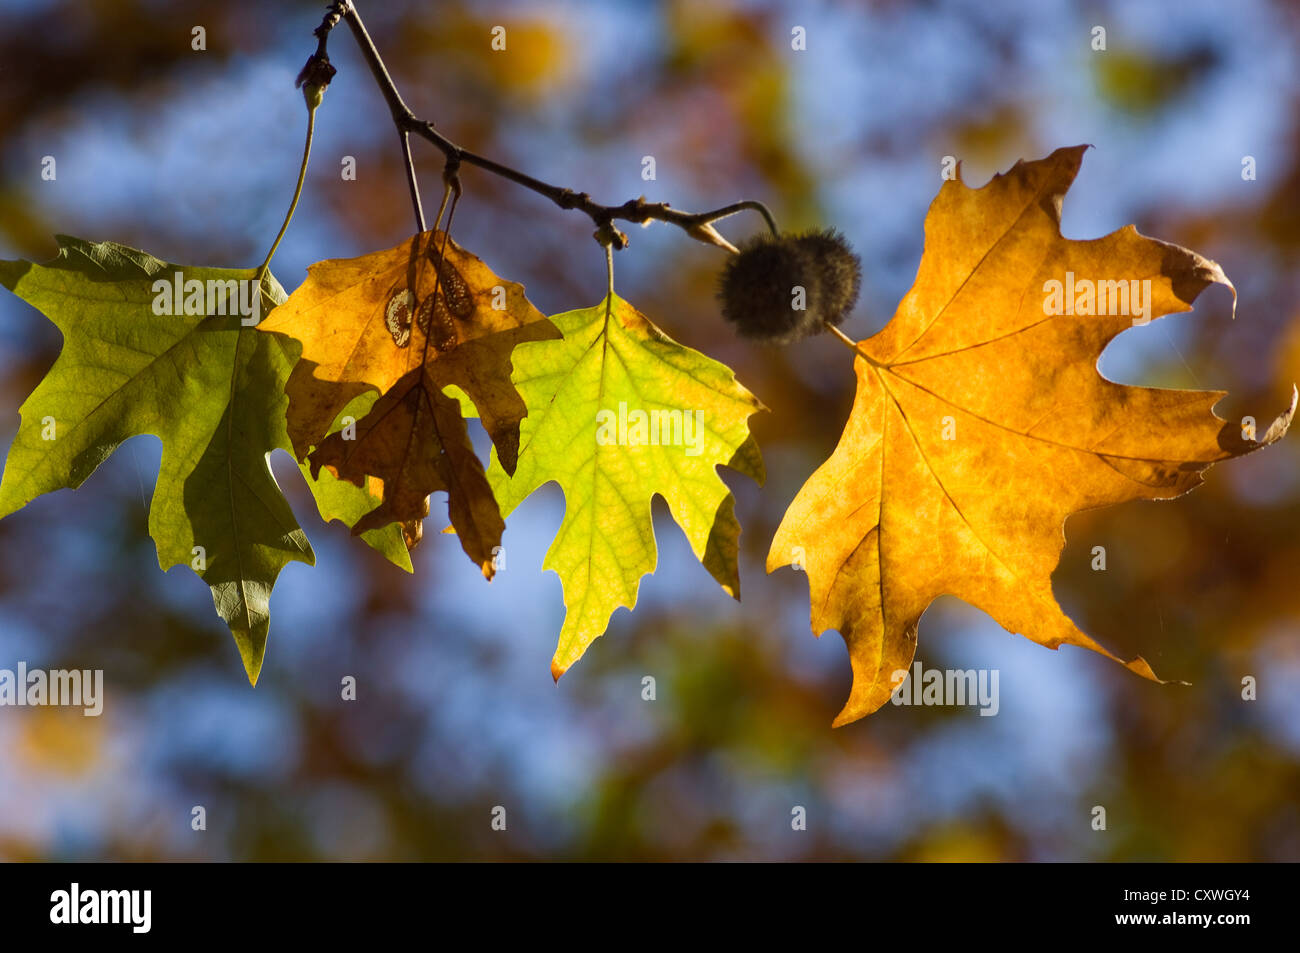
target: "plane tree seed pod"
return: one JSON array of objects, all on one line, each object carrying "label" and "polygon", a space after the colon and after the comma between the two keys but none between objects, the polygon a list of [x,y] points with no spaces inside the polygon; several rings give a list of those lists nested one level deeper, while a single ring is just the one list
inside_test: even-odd
[{"label": "plane tree seed pod", "polygon": [[761,235],[747,241],[728,262],[721,276],[719,294],[724,319],[733,324],[742,337],[785,345],[823,331],[826,323],[837,326],[844,321],[857,301],[861,282],[861,262],[841,234],[828,228],[800,234]]}]

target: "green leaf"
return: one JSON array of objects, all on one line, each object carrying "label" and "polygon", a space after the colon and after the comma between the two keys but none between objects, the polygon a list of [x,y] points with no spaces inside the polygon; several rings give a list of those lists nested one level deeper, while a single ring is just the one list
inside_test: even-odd
[{"label": "green leaf", "polygon": [[[557,680],[604,631],[613,612],[620,606],[634,609],[641,576],[654,571],[657,556],[651,513],[652,497],[662,495],[700,561],[731,596],[739,598],[738,557],[739,526],[734,514],[734,499],[716,471],[722,463],[763,483],[762,458],[748,430],[748,416],[764,407],[725,366],[670,339],[628,303],[613,294],[600,305],[551,317],[564,339],[521,344],[513,353],[513,380],[529,411],[521,424],[519,461],[513,477],[507,476],[493,452],[488,474],[504,516],[541,485],[556,480],[565,492],[566,514],[543,565],[561,576],[567,613],[551,668]],[[638,412],[645,415],[643,430],[637,427]]]},{"label": "green leaf", "polygon": [[[50,263],[0,262],[0,283],[43,312],[63,332],[64,346],[52,369],[21,407],[21,422],[0,481],[0,518],[53,489],[78,487],[125,439],[145,433],[160,437],[164,450],[148,520],[162,569],[188,564],[211,587],[217,612],[230,626],[251,682],[257,682],[269,627],[269,596],[279,572],[292,559],[314,565],[314,554],[271,473],[267,457],[276,448],[287,449],[284,384],[299,355],[284,340],[241,323],[240,309],[229,296],[252,285],[213,284],[252,281],[254,271],[179,266],[115,243],[92,243],[60,235],[58,256]],[[203,282],[204,296],[176,303],[172,313],[154,313],[163,285],[175,285],[179,273],[183,282]],[[258,307],[262,313],[285,299],[282,287],[267,274],[261,285]]]}]

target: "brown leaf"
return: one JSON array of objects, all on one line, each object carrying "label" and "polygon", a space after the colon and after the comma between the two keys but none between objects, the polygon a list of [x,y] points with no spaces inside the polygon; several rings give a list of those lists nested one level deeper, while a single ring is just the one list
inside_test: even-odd
[{"label": "brown leaf", "polygon": [[354,524],[353,535],[394,522],[402,522],[408,548],[415,546],[422,533],[421,520],[429,514],[428,495],[438,491],[447,491],[451,522],[467,555],[491,578],[494,552],[500,543],[505,524],[481,463],[472,446],[458,402],[442,394],[423,369],[416,369],[396,383],[356,425],[354,439],[347,439],[341,430],[329,435],[309,457],[314,475],[325,465],[339,477],[360,485],[377,478],[382,484],[382,503]]},{"label": "brown leaf", "polygon": [[517,343],[559,337],[558,330],[526,299],[522,285],[501,279],[477,257],[437,230],[420,234],[394,248],[351,259],[324,260],[309,267],[307,280],[259,326],[262,330],[286,334],[302,343],[302,361],[289,382],[289,432],[300,459],[325,436],[340,410],[366,386],[383,394],[418,367],[428,370],[430,388],[460,387],[474,404],[507,469],[513,472],[518,448],[518,426],[525,408],[510,380],[510,354]]},{"label": "brown leaf", "polygon": [[[287,427],[296,455],[361,486],[370,477],[383,482],[383,503],[354,526],[354,533],[400,521],[409,548],[420,539],[430,491],[448,491],[452,522],[468,555],[490,576],[491,550],[500,542],[502,520],[472,447],[457,402],[442,393],[449,385],[459,387],[474,404],[504,466],[512,472],[517,462],[519,422],[527,411],[511,379],[511,354],[518,343],[559,337],[557,329],[525,299],[522,285],[500,279],[487,265],[439,231],[429,231],[391,249],[352,259],[323,261],[311,266],[307,280],[258,327],[293,337],[302,343],[302,355],[288,382]],[[339,433],[325,437],[343,408],[360,393],[373,389],[382,395],[366,417],[356,423],[356,442]]]},{"label": "brown leaf", "polygon": [[[1142,236],[1131,225],[1094,241],[1066,240],[1060,233],[1060,205],[1079,168],[1085,147],[1073,147],[1016,167],[977,190],[957,180],[945,182],[927,216],[925,248],[916,281],[889,325],[859,346],[856,400],[839,446],[799,492],[775,534],[767,570],[796,562],[808,571],[813,631],[839,630],[848,645],[854,677],[850,699],[834,723],[839,726],[872,713],[888,700],[912,662],[920,615],[935,597],[950,593],[987,612],[1001,625],[1046,646],[1079,645],[1115,658],[1064,615],[1052,593],[1051,578],[1064,544],[1063,520],[1078,510],[1130,500],[1173,498],[1198,485],[1207,466],[1278,440],[1288,427],[1297,401],[1258,437],[1213,414],[1222,393],[1123,386],[1101,377],[1095,364],[1108,342],[1137,321],[1187,310],[1208,284],[1231,286],[1218,265],[1188,250]],[[1147,678],[1157,678],[1140,656],[1123,664]],[[1072,284],[1072,313],[1052,313]],[[1093,283],[1094,302],[1089,314],[1085,281]]]}]

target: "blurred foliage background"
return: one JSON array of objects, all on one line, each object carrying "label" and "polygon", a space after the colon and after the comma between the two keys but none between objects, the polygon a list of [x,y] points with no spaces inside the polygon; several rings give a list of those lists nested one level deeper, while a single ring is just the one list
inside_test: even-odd
[{"label": "blurred foliage background", "polygon": [[[0,666],[102,668],[108,693],[102,718],[56,709],[0,709],[0,857],[11,859],[521,859],[1298,860],[1300,849],[1300,441],[1211,471],[1205,486],[1175,503],[1137,503],[1074,516],[1055,584],[1060,601],[1088,633],[1191,687],[1153,685],[1084,650],[1045,651],[952,599],[939,600],[922,619],[918,658],[927,666],[1000,670],[1001,710],[888,707],[861,723],[831,731],[850,678],[842,640],[809,635],[806,580],[791,570],[763,576],[766,545],[795,491],[833,447],[853,397],[849,356],[828,337],[780,351],[739,342],[721,322],[712,293],[724,254],[660,225],[635,230],[617,260],[618,290],[677,339],[728,363],[772,411],[753,420],[770,476],[762,491],[737,477],[744,603],[736,604],[713,584],[657,501],[660,570],[558,687],[547,669],[563,610],[558,578],[539,569],[564,503],[553,485],[511,516],[505,569],[489,587],[449,539],[428,536],[408,577],[318,517],[291,461],[277,454],[274,467],[319,555],[316,569],[290,564],[276,589],[266,669],[252,690],[205,586],[187,570],[160,573],[145,518],[160,451],[155,438],[132,439],[79,490],[42,498],[0,524]],[[1125,382],[1229,390],[1219,414],[1271,419],[1300,375],[1300,8],[1288,0],[1116,2],[542,2],[358,2],[409,105],[461,144],[612,204],[640,194],[692,210],[750,197],[767,201],[785,227],[839,226],[864,256],[865,293],[846,330],[863,337],[883,326],[913,278],[944,155],[959,157],[968,184],[1064,144],[1093,143],[1064,209],[1067,237],[1094,238],[1127,224],[1219,260],[1241,293],[1235,322],[1226,291],[1209,291],[1194,312],[1126,332],[1102,358],[1106,375]],[[48,259],[58,232],[137,245],[167,260],[246,268],[260,261],[293,190],[305,115],[293,79],[310,51],[323,3],[244,0],[3,0],[0,22],[0,256]],[[310,262],[393,246],[413,228],[395,134],[349,34],[340,28],[329,48],[339,74],[326,96],[303,203],[274,268],[290,289]],[[550,313],[596,303],[603,292],[603,259],[586,218],[469,168],[455,236]],[[0,296],[0,429],[11,439],[19,405],[57,356],[59,334],[32,308]],[[427,208],[436,206],[440,157],[415,141]],[[737,217],[722,228],[735,241],[762,225]],[[343,676],[358,678],[358,701],[340,701]],[[507,51],[489,49],[492,26],[507,27]],[[1095,545],[1107,547],[1108,571],[1089,569]],[[190,830],[192,806],[206,807],[208,830]],[[1108,831],[1091,830],[1092,806],[1107,808]],[[1258,701],[1240,699],[1244,676],[1258,679]],[[808,831],[791,830],[793,806],[807,808]],[[57,181],[40,179],[44,155],[57,157]],[[508,831],[488,825],[495,805],[507,807]],[[657,678],[657,700],[641,700],[643,676]],[[792,27],[806,28],[807,51],[791,50]],[[206,28],[207,51],[191,50],[193,26]],[[343,156],[356,157],[357,180],[341,179]],[[640,179],[645,155],[656,157],[657,180]],[[1093,27],[1106,27],[1107,50],[1092,50]],[[1242,179],[1243,156],[1255,157],[1257,179]]]}]

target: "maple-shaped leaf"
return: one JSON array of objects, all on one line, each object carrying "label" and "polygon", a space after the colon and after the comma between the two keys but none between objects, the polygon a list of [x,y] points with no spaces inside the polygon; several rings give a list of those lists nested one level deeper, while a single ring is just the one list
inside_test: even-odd
[{"label": "maple-shaped leaf", "polygon": [[[360,486],[375,478],[382,484],[383,501],[354,526],[354,533],[396,521],[404,526],[409,545],[418,539],[431,492],[447,490],[452,522],[468,555],[490,576],[492,555],[504,527],[455,401],[442,395],[451,386],[468,395],[503,461],[513,470],[524,404],[511,381],[511,353],[519,343],[557,337],[559,332],[526,299],[521,285],[501,279],[479,259],[440,232],[430,230],[394,248],[352,259],[323,261],[310,267],[308,280],[260,328],[290,336],[302,343],[302,362],[289,380],[288,430],[298,456]],[[382,395],[365,419],[358,421],[355,435],[326,432],[345,404],[370,389]]]},{"label": "maple-shaped leaf", "polygon": [[[21,424],[9,452],[0,487],[0,517],[16,511],[42,493],[79,486],[126,438],[147,433],[160,437],[164,450],[149,513],[149,527],[163,569],[188,564],[211,587],[216,609],[232,630],[250,680],[255,682],[262,666],[269,623],[269,596],[279,572],[291,559],[314,564],[314,554],[269,469],[268,456],[275,448],[290,449],[285,427],[285,382],[298,357],[296,343],[258,333],[242,321],[264,312],[285,298],[282,288],[269,274],[257,286],[253,271],[173,265],[138,250],[110,242],[94,243],[60,235],[58,256],[49,263],[0,262],[0,283],[43,312],[63,332],[63,349],[50,371],[21,407]],[[335,490],[332,506],[356,506]]]},{"label": "maple-shaped leaf", "polygon": [[[1198,485],[1207,466],[1279,440],[1289,424],[1296,402],[1255,440],[1253,431],[1213,415],[1224,393],[1157,389],[1116,384],[1100,376],[1096,364],[1107,343],[1129,326],[1188,309],[1201,291],[1214,282],[1232,288],[1219,266],[1185,249],[1142,236],[1131,225],[1094,241],[1066,240],[1060,233],[1061,201],[1076,175],[1086,147],[1060,149],[1044,160],[1019,163],[978,190],[952,179],[944,184],[927,214],[925,247],[916,281],[883,331],[858,345],[856,400],[836,451],[801,488],[774,537],[767,570],[794,563],[808,572],[813,632],[837,629],[847,642],[853,671],[853,688],[836,726],[867,716],[887,701],[912,665],[919,617],[934,598],[949,593],[987,612],[1004,627],[1051,648],[1070,643],[1114,657],[1067,618],[1055,600],[1050,581],[1063,547],[1065,517],[1082,509],[1131,500],[1173,498]],[[1132,671],[1156,679],[1141,657],[1125,662]]]},{"label": "maple-shaped leaf", "polygon": [[664,498],[698,558],[728,593],[739,598],[737,551],[740,528],[734,514],[734,498],[716,471],[720,463],[763,483],[762,458],[749,432],[748,417],[764,405],[738,382],[729,368],[670,339],[630,304],[613,295],[597,306],[552,316],[564,339],[520,345],[514,355],[514,381],[529,410],[521,425],[517,471],[509,477],[494,452],[488,474],[505,516],[542,484],[556,480],[565,494],[565,515],[543,565],[561,577],[567,612],[551,667],[556,679],[603,633],[613,612],[620,606],[634,608],[641,576],[654,571],[657,556],[650,506],[656,493]]}]

